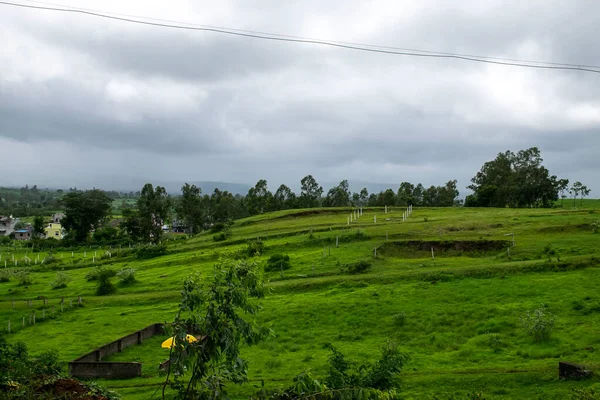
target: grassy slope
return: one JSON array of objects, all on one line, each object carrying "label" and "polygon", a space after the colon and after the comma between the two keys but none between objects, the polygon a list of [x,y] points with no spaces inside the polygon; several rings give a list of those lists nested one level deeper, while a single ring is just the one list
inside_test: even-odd
[{"label": "grassy slope", "polygon": [[[410,220],[403,224],[399,208],[384,216],[383,210],[368,209],[360,220],[347,227],[347,210],[287,211],[252,217],[235,223],[231,240],[216,244],[206,233],[190,240],[169,242],[170,255],[145,261],[114,257],[102,260],[115,268],[136,267],[139,282],[132,286],[119,288],[118,295],[94,297],[95,284],[83,279],[93,266],[89,260],[94,250],[88,250],[88,260],[70,264],[84,255],[58,254],[59,266],[65,266],[73,280],[66,289],[52,290],[49,284],[56,272],[32,266],[34,283],[25,288],[13,281],[0,284],[0,321],[13,321],[12,340],[24,340],[36,350],[57,349],[65,361],[150,323],[170,320],[175,314],[182,279],[196,269],[209,275],[215,260],[244,248],[246,239],[262,237],[267,247],[259,262],[276,252],[289,253],[294,268],[284,272],[268,274],[275,292],[265,300],[259,322],[270,324],[276,335],[256,347],[245,349],[252,381],[265,380],[269,386],[284,385],[306,367],[321,372],[328,354],[323,344],[333,343],[356,361],[377,357],[377,348],[390,337],[413,356],[403,376],[404,392],[407,398],[425,398],[430,394],[479,389],[492,398],[563,398],[575,386],[596,384],[594,380],[576,384],[556,380],[557,361],[562,358],[580,362],[593,369],[600,367],[600,295],[597,290],[600,279],[597,259],[600,235],[591,233],[591,225],[600,218],[590,207],[544,210],[478,209],[416,209]],[[139,360],[144,362],[144,377],[133,380],[102,382],[118,390],[127,399],[148,399],[161,379],[156,367],[167,355],[159,346],[161,337],[112,357],[116,360]],[[517,244],[509,256],[501,251],[439,252],[433,261],[429,252],[393,248],[385,245],[386,231],[390,241],[417,240],[510,240],[503,235],[514,231]],[[519,315],[544,303],[558,316],[555,334],[549,342],[535,344],[519,327]],[[56,317],[21,329],[19,321],[30,312],[25,300],[44,295],[55,305],[61,296],[72,299],[83,295],[86,307],[55,312]],[[339,274],[340,265],[362,259],[373,262],[372,271],[359,275]],[[406,324],[398,328],[392,317],[403,310],[406,314]],[[494,351],[489,344],[492,333],[500,334],[500,348]],[[241,399],[253,391],[251,387],[233,389]],[[557,252],[549,263],[545,251],[548,245]],[[44,306],[34,301],[38,321]],[[373,260],[373,247],[379,247],[378,258]],[[340,248],[334,248],[335,236],[340,238]],[[12,255],[0,249],[3,259]],[[378,215],[378,224],[373,224],[373,213]],[[357,229],[368,237],[357,237]]]}]

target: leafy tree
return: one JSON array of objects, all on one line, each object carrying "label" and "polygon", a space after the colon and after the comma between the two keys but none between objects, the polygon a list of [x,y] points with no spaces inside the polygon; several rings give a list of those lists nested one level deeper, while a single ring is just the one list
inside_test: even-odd
[{"label": "leafy tree", "polygon": [[65,208],[65,216],[62,220],[62,224],[72,238],[79,242],[85,241],[91,231],[99,228],[102,224],[106,222],[111,212],[112,206],[112,199],[101,190],[95,189],[83,192],[71,192],[64,195],[62,202]]},{"label": "leafy tree", "polygon": [[583,205],[583,198],[590,194],[590,189],[589,189],[579,181],[576,181],[569,190],[569,191],[573,197],[573,204],[575,207],[577,197],[580,196],[581,200],[580,204]]},{"label": "leafy tree", "polygon": [[564,199],[567,197],[566,194],[568,190],[569,180],[567,179],[559,179],[557,182],[557,189],[560,194],[561,202],[561,207],[562,207],[564,203]]},{"label": "leafy tree", "polygon": [[402,182],[398,190],[397,197],[397,204],[401,206],[406,206],[410,205],[414,203],[413,194],[415,189],[414,185],[408,182]]},{"label": "leafy tree", "polygon": [[495,160],[486,162],[478,173],[471,179],[472,183],[468,188],[474,192],[468,199],[465,205],[489,207],[551,207],[554,201],[558,199],[559,184],[556,176],[551,176],[546,168],[542,164],[541,154],[537,146],[515,153],[508,151],[498,154]]},{"label": "leafy tree", "polygon": [[367,205],[369,200],[369,194],[367,189],[365,188],[364,188],[360,191],[359,198],[359,204],[360,206]]},{"label": "leafy tree", "polygon": [[34,218],[33,226],[33,230],[32,233],[34,238],[42,238],[45,234],[45,229],[44,231],[45,226],[44,219],[42,216],[38,216]]},{"label": "leafy tree", "polygon": [[301,179],[301,192],[299,202],[300,206],[304,208],[308,208],[317,207],[320,205],[321,197],[323,192],[323,188],[317,182],[312,175],[308,175]]},{"label": "leafy tree", "polygon": [[347,180],[343,180],[335,187],[331,188],[328,192],[326,197],[324,200],[323,205],[327,207],[344,207],[350,205],[350,196],[349,185]]},{"label": "leafy tree", "polygon": [[247,198],[248,208],[251,215],[261,214],[265,212],[270,211],[272,203],[272,193],[268,189],[266,180],[262,179],[257,182],[255,186],[248,191]]},{"label": "leafy tree", "polygon": [[124,220],[122,224],[123,229],[134,239],[146,242],[158,243],[162,235],[162,227],[164,223],[168,218],[170,213],[171,201],[167,194],[166,190],[160,186],[154,188],[152,184],[147,183],[143,188],[137,202],[137,210],[124,210]]},{"label": "leafy tree", "polygon": [[202,229],[203,221],[203,209],[202,204],[201,189],[195,186],[185,183],[181,190],[182,190],[182,196],[176,201],[175,208],[178,218],[183,221],[185,226],[187,227],[188,233],[195,234],[199,233]]},{"label": "leafy tree", "polygon": [[274,198],[275,208],[276,210],[293,209],[296,205],[296,196],[287,185],[281,184],[275,193]]},{"label": "leafy tree", "polygon": [[413,191],[412,198],[413,201],[412,205],[417,206],[421,206],[423,203],[423,196],[425,189],[421,183],[420,183],[415,186]]},{"label": "leafy tree", "polygon": [[[259,305],[251,300],[263,298],[267,291],[256,264],[243,261],[233,263],[216,265],[211,279],[205,281],[198,275],[186,278],[181,295],[181,301],[178,313],[170,328],[175,339],[171,352],[171,364],[163,389],[163,396],[171,372],[175,373],[172,386],[177,392],[177,398],[186,400],[227,398],[227,383],[241,384],[247,381],[247,362],[240,357],[240,349],[243,344],[253,345],[266,335],[267,331],[259,328],[251,321],[247,320],[243,315],[255,315],[259,310]],[[198,341],[189,343],[185,336],[190,333],[195,333]]]}]

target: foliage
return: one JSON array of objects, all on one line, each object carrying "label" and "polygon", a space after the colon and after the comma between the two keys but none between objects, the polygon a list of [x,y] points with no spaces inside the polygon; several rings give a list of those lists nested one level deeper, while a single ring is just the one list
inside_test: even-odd
[{"label": "foliage", "polygon": [[265,247],[264,242],[260,239],[254,239],[256,240],[252,240],[248,241],[247,246],[246,252],[248,256],[252,257],[260,255],[264,252]]},{"label": "foliage", "polygon": [[271,210],[271,206],[273,202],[273,197],[272,193],[268,190],[267,185],[267,181],[263,179],[260,179],[253,188],[249,189],[248,193],[246,197],[246,202],[248,210],[251,215],[260,214]]},{"label": "foliage", "polygon": [[44,236],[45,232],[44,228],[45,228],[44,218],[41,216],[37,216],[34,218],[32,236],[35,238],[40,238]]},{"label": "foliage", "polygon": [[[259,328],[252,322],[245,319],[241,315],[255,315],[259,310],[259,306],[253,302],[252,298],[263,298],[268,291],[261,278],[256,264],[244,261],[240,261],[233,263],[219,264],[215,266],[212,280],[205,283],[199,275],[188,277],[185,281],[178,313],[170,328],[175,339],[175,345],[171,350],[171,369],[174,375],[172,386],[178,393],[177,398],[189,400],[227,398],[226,382],[241,384],[247,381],[247,363],[240,356],[240,348],[242,344],[255,344],[268,332]],[[189,343],[185,338],[192,331],[200,338],[198,342]],[[165,385],[170,381],[168,373]]]},{"label": "foliage", "polygon": [[474,193],[466,198],[465,206],[496,207],[551,207],[558,198],[558,193],[561,186],[556,176],[550,176],[549,172],[542,164],[541,154],[537,146],[515,153],[508,151],[498,154],[495,160],[486,162],[478,173],[471,179],[472,183],[469,187]]},{"label": "foliage", "polygon": [[292,209],[297,206],[297,199],[295,193],[291,191],[291,189],[287,185],[281,184],[275,193],[273,198],[274,204],[274,209],[279,210]]},{"label": "foliage", "polygon": [[94,241],[99,242],[114,242],[119,239],[119,232],[117,228],[110,226],[105,226],[98,229],[93,233],[93,237]]},{"label": "foliage", "polygon": [[137,259],[144,260],[154,258],[168,254],[167,246],[164,244],[147,244],[138,247],[135,251],[135,255]]},{"label": "foliage", "polygon": [[394,325],[398,327],[401,327],[405,325],[406,323],[406,314],[404,311],[400,311],[402,312],[398,313],[393,316]]},{"label": "foliage", "polygon": [[186,232],[192,234],[196,234],[200,232],[202,228],[204,220],[202,202],[201,189],[195,186],[185,183],[181,190],[182,194],[175,203],[175,210],[179,219],[181,220],[186,228]]},{"label": "foliage", "polygon": [[581,388],[572,388],[572,394],[570,398],[572,400],[600,400],[600,390],[593,388],[587,388],[583,387]]},{"label": "foliage", "polygon": [[128,209],[123,211],[124,220],[121,224],[121,228],[134,240],[150,243],[158,244],[162,236],[164,223],[168,220],[171,206],[171,200],[168,196],[164,187],[158,186],[155,189],[152,184],[146,183],[143,188],[136,204],[137,210]]},{"label": "foliage", "polygon": [[541,307],[532,311],[528,311],[520,317],[520,322],[522,327],[527,333],[533,337],[536,342],[537,342],[549,339],[554,329],[556,317],[548,311],[545,305],[542,305]]},{"label": "foliage", "polygon": [[73,280],[72,279],[67,273],[63,271],[59,271],[56,275],[55,280],[51,282],[51,287],[54,289],[58,289],[67,287],[68,283],[69,283]]},{"label": "foliage", "polygon": [[33,283],[33,277],[32,277],[30,272],[25,270],[18,270],[13,273],[14,276],[17,280],[21,286],[27,286]]},{"label": "foliage", "polygon": [[114,271],[110,269],[106,269],[99,272],[97,277],[98,285],[96,290],[96,294],[100,296],[105,295],[111,294],[115,292],[116,288],[112,282],[110,277],[114,276]]},{"label": "foliage", "polygon": [[600,230],[600,221],[595,221],[597,222],[592,223],[592,232],[594,233],[598,233]]},{"label": "foliage", "polygon": [[570,187],[569,192],[573,197],[573,204],[575,205],[577,197],[579,196],[581,200],[581,204],[583,204],[583,199],[589,195],[591,191],[587,186],[578,181],[577,181]]},{"label": "foliage", "polygon": [[301,192],[299,200],[299,206],[304,208],[319,207],[321,198],[323,191],[323,189],[311,175],[308,175],[301,179]]},{"label": "foliage", "polygon": [[136,279],[135,278],[136,269],[130,268],[125,268],[117,272],[116,276],[122,283],[123,284],[127,285],[135,283]]},{"label": "foliage", "polygon": [[101,275],[105,275],[109,277],[114,277],[117,273],[113,270],[104,266],[98,266],[93,268],[92,269],[92,270],[85,275],[85,279],[88,281],[93,281],[98,280]]},{"label": "foliage", "polygon": [[65,210],[65,216],[61,222],[64,229],[68,231],[70,236],[78,242],[82,242],[86,240],[90,232],[94,229],[98,229],[108,218],[112,209],[112,199],[106,195],[106,193],[100,190],[95,189],[83,192],[73,192],[65,194],[62,200]]},{"label": "foliage", "polygon": [[221,231],[221,232],[214,235],[213,236],[213,240],[217,242],[224,241],[231,237],[232,236],[232,232],[230,229],[226,228],[225,229]]},{"label": "foliage", "polygon": [[290,259],[288,255],[278,254],[270,256],[265,267],[265,272],[269,272],[276,271],[286,270],[291,268]]},{"label": "foliage", "polygon": [[[323,201],[323,206],[328,207],[344,207],[350,205],[350,194],[348,180],[344,180],[340,182],[338,186],[332,188],[328,191],[327,195]],[[393,196],[393,190],[392,192],[392,198]]]},{"label": "foliage", "polygon": [[368,262],[363,260],[353,263],[346,264],[342,270],[343,273],[357,274],[364,273],[371,269],[372,265]]},{"label": "foliage", "polygon": [[12,275],[12,270],[4,268],[3,268],[1,269],[0,270],[0,283],[9,282]]}]

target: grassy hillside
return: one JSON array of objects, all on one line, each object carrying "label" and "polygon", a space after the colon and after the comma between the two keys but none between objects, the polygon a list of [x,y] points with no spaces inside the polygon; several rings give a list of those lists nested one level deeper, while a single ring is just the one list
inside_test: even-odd
[{"label": "grassy hillside", "polygon": [[[268,257],[279,252],[290,256],[292,269],[265,274],[274,289],[257,321],[271,326],[276,335],[256,346],[243,350],[250,364],[249,375],[254,384],[264,379],[267,386],[283,386],[305,368],[322,373],[328,354],[325,344],[332,343],[354,360],[375,359],[379,347],[390,338],[413,356],[403,374],[403,396],[418,399],[480,391],[488,398],[569,398],[572,388],[599,386],[597,378],[581,382],[562,382],[557,379],[558,360],[578,362],[600,372],[600,233],[593,233],[600,216],[591,200],[576,208],[560,209],[416,209],[408,221],[402,222],[402,209],[365,209],[362,218],[347,225],[350,210],[334,209],[282,211],[235,221],[230,239],[216,243],[208,232],[189,240],[168,240],[168,255],[148,260],[137,260],[130,249],[84,249],[54,253],[55,263],[35,265],[38,254],[43,261],[46,253],[26,253],[26,249],[0,248],[2,268],[6,259],[8,269],[21,269],[27,256],[33,282],[23,287],[14,278],[0,285],[0,320],[5,329],[10,319],[12,326],[11,341],[24,340],[35,351],[57,349],[65,362],[92,349],[151,323],[171,320],[175,314],[182,280],[195,270],[209,275],[216,261],[245,251],[248,240],[262,238],[266,250],[256,258],[263,265]],[[168,356],[160,346],[161,338],[155,338],[112,357],[118,361],[143,361],[143,379],[101,382],[117,390],[126,399],[149,399],[162,379],[156,366]],[[100,262],[115,269],[136,268],[138,283],[120,287],[115,295],[95,297],[95,282],[87,282],[85,276]],[[521,328],[520,316],[544,304],[556,317],[555,330],[549,340],[537,342]],[[64,269],[72,279],[67,288],[53,290],[50,284],[59,269]],[[344,271],[346,265],[363,260],[373,265],[366,273],[350,274]],[[256,390],[250,385],[233,390],[241,399]],[[85,300],[82,308],[67,306],[79,296]],[[27,317],[36,308],[37,325],[29,325]],[[59,312],[58,300],[66,297],[64,312]],[[49,306],[55,305],[55,318],[49,318]],[[50,305],[44,306],[38,296],[47,296]],[[16,267],[12,261],[13,253],[20,264]]]}]

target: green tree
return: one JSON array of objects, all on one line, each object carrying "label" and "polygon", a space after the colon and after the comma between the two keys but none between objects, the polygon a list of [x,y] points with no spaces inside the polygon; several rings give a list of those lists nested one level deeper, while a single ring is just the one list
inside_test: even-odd
[{"label": "green tree", "polygon": [[308,175],[301,179],[301,192],[299,201],[300,207],[307,208],[318,207],[321,201],[321,197],[323,193],[323,188],[317,182],[312,175]]},{"label": "green tree", "polygon": [[184,225],[187,227],[188,233],[195,234],[199,233],[202,229],[203,223],[203,209],[202,204],[203,200],[201,194],[201,189],[195,186],[185,183],[182,187],[182,196],[176,200],[175,210],[179,219],[183,221]]},{"label": "green tree", "polygon": [[478,173],[471,179],[472,183],[469,187],[474,193],[470,195],[466,204],[487,207],[550,207],[558,199],[559,183],[556,176],[551,176],[546,168],[542,164],[541,154],[537,146],[515,153],[508,151],[498,154],[495,160],[486,162]]},{"label": "green tree", "polygon": [[42,238],[45,234],[45,229],[44,231],[45,226],[44,219],[42,216],[38,216],[34,218],[33,226],[33,230],[32,233],[34,238]]},{"label": "green tree", "polygon": [[347,180],[343,180],[337,186],[330,189],[327,194],[322,204],[327,207],[347,207],[350,203],[350,196],[349,185]]},{"label": "green tree", "polygon": [[360,206],[367,205],[369,200],[369,194],[367,189],[365,188],[364,188],[360,191],[359,196],[359,204]]},{"label": "green tree", "polygon": [[139,225],[141,229],[141,236],[144,242],[148,242],[159,243],[163,232],[162,228],[164,224],[168,219],[170,213],[171,201],[164,187],[158,186],[154,189],[152,184],[148,183],[142,188],[140,196],[137,202],[137,206],[139,221]]},{"label": "green tree", "polygon": [[573,204],[575,207],[577,197],[580,196],[581,200],[580,205],[583,205],[583,201],[584,197],[588,196],[590,192],[590,189],[579,181],[577,181],[570,187],[569,191],[573,197]]},{"label": "green tree", "polygon": [[402,182],[398,190],[397,195],[397,204],[401,206],[406,206],[410,205],[414,203],[413,197],[413,193],[415,189],[414,185],[408,182]]},{"label": "green tree", "polygon": [[[259,328],[251,321],[247,320],[244,315],[255,315],[259,310],[259,305],[251,299],[262,299],[267,291],[256,264],[245,261],[239,261],[234,263],[216,265],[212,278],[205,281],[198,275],[186,278],[181,295],[181,301],[178,313],[170,328],[175,339],[171,352],[172,363],[163,388],[163,396],[171,371],[174,375],[172,386],[177,392],[177,398],[186,400],[227,398],[227,383],[241,384],[247,381],[247,362],[239,356],[242,344],[253,345],[266,335],[267,331]],[[190,343],[185,338],[190,332],[197,333],[199,341]]]},{"label": "green tree", "polygon": [[105,223],[109,217],[112,209],[112,199],[101,190],[96,189],[83,192],[71,192],[64,195],[62,202],[65,209],[65,216],[62,220],[62,225],[72,238],[79,242],[85,241],[91,231],[97,229]]},{"label": "green tree", "polygon": [[255,186],[248,191],[246,198],[248,206],[249,213],[252,215],[261,214],[270,211],[273,203],[273,195],[268,189],[266,180],[262,179],[257,182]]},{"label": "green tree", "polygon": [[559,179],[557,182],[557,189],[560,194],[561,202],[561,208],[564,204],[564,199],[567,197],[566,194],[568,191],[569,180],[567,179]]},{"label": "green tree", "polygon": [[293,209],[296,205],[296,196],[294,192],[292,192],[290,188],[284,184],[281,184],[275,193],[274,196],[275,210]]}]

